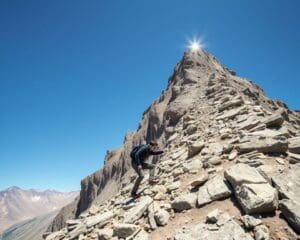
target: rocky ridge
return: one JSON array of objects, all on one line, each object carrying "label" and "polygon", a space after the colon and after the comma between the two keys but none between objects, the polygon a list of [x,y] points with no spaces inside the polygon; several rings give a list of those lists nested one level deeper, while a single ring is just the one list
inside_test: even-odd
[{"label": "rocky ridge", "polygon": [[[169,79],[167,88],[157,100],[145,111],[137,131],[126,135],[123,146],[107,154],[104,168],[83,180],[80,198],[74,205],[73,211],[76,218],[67,220],[61,225],[62,229],[44,234],[45,240],[98,239],[159,239],[197,239],[297,239],[300,225],[299,201],[300,197],[299,185],[300,167],[300,118],[298,113],[289,110],[284,103],[268,99],[260,88],[248,80],[237,77],[234,72],[224,67],[213,57],[201,50],[196,52],[187,51]],[[158,185],[149,186],[145,177],[142,185],[143,195],[135,205],[123,204],[128,201],[135,175],[131,175],[129,153],[133,145],[156,138],[166,151],[159,160],[155,158],[151,161],[157,161],[157,172],[161,180]],[[55,222],[48,230],[58,230]],[[65,220],[62,216],[61,222]]]}]

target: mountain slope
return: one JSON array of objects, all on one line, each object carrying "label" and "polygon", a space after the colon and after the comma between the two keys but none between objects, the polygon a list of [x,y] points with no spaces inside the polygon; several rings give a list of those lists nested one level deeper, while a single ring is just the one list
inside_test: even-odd
[{"label": "mountain slope", "polygon": [[[142,119],[136,132],[127,134],[124,141],[124,145],[106,155],[104,168],[82,180],[79,201],[74,203],[68,211],[59,214],[48,230],[57,230],[68,225],[64,230],[48,236],[47,240],[59,236],[69,239],[91,239],[101,230],[118,238],[143,239],[193,239],[205,232],[203,239],[220,239],[222,235],[239,239],[252,239],[255,234],[269,233],[273,239],[296,239],[297,223],[289,214],[292,207],[297,208],[300,191],[297,178],[300,174],[296,163],[300,160],[299,152],[300,120],[298,113],[289,110],[285,104],[279,101],[268,99],[261,88],[247,80],[236,76],[234,72],[221,65],[214,57],[204,51],[186,52],[169,79],[167,87],[162,94],[143,114]],[[155,138],[166,151],[157,164],[161,182],[158,186],[148,187],[136,206],[132,208],[122,205],[126,200],[132,187],[129,153],[133,145]],[[220,209],[219,213],[210,214],[208,218],[216,222],[220,220],[223,224],[191,226],[187,232],[180,231],[181,225],[203,223],[208,212],[216,208]],[[263,221],[249,229],[241,224],[244,213],[261,215]],[[291,183],[285,183],[283,175],[291,176]],[[79,220],[66,222],[67,218],[81,216]],[[146,178],[141,189],[147,187]],[[278,203],[278,198],[288,202]],[[286,221],[279,216],[280,210]],[[230,196],[229,200],[217,202]],[[152,232],[149,236],[145,231]],[[232,234],[241,234],[239,237]],[[293,231],[287,223],[291,224]]]},{"label": "mountain slope", "polygon": [[57,213],[57,211],[55,211],[42,216],[41,216],[15,224],[4,231],[1,237],[1,233],[0,236],[0,240],[43,240],[42,235],[46,230],[51,221],[53,220]]},{"label": "mountain slope", "polygon": [[[110,198],[115,195],[121,187],[123,179],[127,178],[126,173],[131,167],[129,153],[133,145],[136,145],[148,140],[155,139],[163,144],[166,140],[174,131],[174,126],[190,107],[192,109],[199,99],[198,95],[199,89],[189,86],[194,86],[195,81],[209,78],[207,74],[232,75],[230,71],[224,67],[212,56],[204,51],[200,56],[195,56],[186,52],[182,60],[177,65],[171,77],[169,78],[167,88],[163,92],[160,97],[153,102],[144,112],[136,132],[130,132],[125,135],[123,146],[113,151],[109,151],[105,157],[104,163],[104,167],[87,177],[81,181],[81,189],[79,201],[72,204],[74,208],[63,209],[63,210],[49,227],[48,231],[55,231],[60,229],[64,226],[67,219],[77,217],[89,207],[95,201],[100,203]],[[202,71],[194,70],[196,68]]]},{"label": "mountain slope", "polygon": [[44,191],[30,190],[23,190],[17,187],[12,187],[0,192],[0,232],[9,226],[15,223],[41,215],[58,210],[65,205],[73,200],[78,194],[78,192],[73,192],[65,193],[49,190]]}]

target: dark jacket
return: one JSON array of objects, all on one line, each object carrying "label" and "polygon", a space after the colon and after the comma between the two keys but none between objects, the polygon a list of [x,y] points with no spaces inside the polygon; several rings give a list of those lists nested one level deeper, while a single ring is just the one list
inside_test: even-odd
[{"label": "dark jacket", "polygon": [[151,155],[159,155],[163,153],[163,152],[164,151],[160,150],[151,151],[149,146],[147,145],[142,145],[135,154],[133,159],[132,160],[135,164],[140,165]]}]

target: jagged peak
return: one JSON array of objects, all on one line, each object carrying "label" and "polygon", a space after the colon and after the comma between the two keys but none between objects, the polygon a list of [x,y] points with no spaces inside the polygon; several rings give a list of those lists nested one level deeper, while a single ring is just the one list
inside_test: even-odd
[{"label": "jagged peak", "polygon": [[168,86],[176,84],[186,84],[199,82],[203,77],[208,77],[213,74],[216,75],[231,76],[235,76],[236,74],[235,72],[224,66],[211,54],[203,49],[200,49],[196,51],[189,50],[185,51],[181,59],[177,64],[175,68],[173,73],[169,79]]}]

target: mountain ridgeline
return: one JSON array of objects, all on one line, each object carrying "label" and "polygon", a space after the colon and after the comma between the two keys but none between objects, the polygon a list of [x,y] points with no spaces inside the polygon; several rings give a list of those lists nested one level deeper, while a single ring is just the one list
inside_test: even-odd
[{"label": "mountain ridgeline", "polygon": [[[54,233],[45,236],[47,240],[60,239],[173,239],[179,240],[188,239],[294,239],[299,228],[299,212],[300,188],[299,184],[300,138],[300,119],[299,112],[289,110],[285,103],[267,98],[261,88],[250,81],[239,77],[231,70],[223,66],[211,55],[203,50],[186,52],[175,68],[164,91],[144,112],[137,130],[126,134],[123,145],[118,149],[108,152],[102,168],[81,181],[81,189],[79,198],[61,210],[47,230]],[[124,207],[121,203],[127,199],[133,183],[129,154],[133,146],[153,139],[157,140],[159,144],[166,151],[157,163],[159,176],[161,180],[160,184],[145,190],[137,205],[131,208]],[[142,187],[148,187],[145,179]],[[188,224],[185,231],[181,225]]]},{"label": "mountain ridgeline", "polygon": [[69,192],[65,193],[52,190],[40,191],[32,189],[28,190],[24,190],[18,187],[12,187],[0,192],[0,233],[6,228],[15,223],[48,213],[50,212],[57,211],[67,203],[73,201],[78,194],[78,192]]}]

